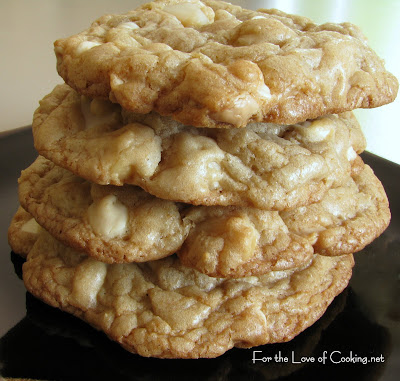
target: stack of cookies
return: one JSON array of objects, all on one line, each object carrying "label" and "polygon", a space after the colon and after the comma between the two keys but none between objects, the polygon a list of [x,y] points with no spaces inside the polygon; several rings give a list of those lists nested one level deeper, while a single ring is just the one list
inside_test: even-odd
[{"label": "stack of cookies", "polygon": [[367,44],[364,35],[351,23],[315,25],[308,19],[273,10],[250,11],[218,0],[160,0],[142,6],[126,14],[103,16],[81,33],[55,42],[58,72],[65,81],[42,100],[33,118],[34,144],[40,156],[19,178],[20,207],[11,224],[8,237],[14,251],[28,258],[22,269],[26,288],[35,296],[88,322],[135,354],[164,358],[216,357],[233,347],[250,347],[289,340],[315,322],[349,282],[354,262],[352,253],[362,249],[384,231],[390,220],[388,201],[381,184],[359,155],[365,148],[365,138],[351,110],[358,107],[376,107],[394,100],[399,84]]}]

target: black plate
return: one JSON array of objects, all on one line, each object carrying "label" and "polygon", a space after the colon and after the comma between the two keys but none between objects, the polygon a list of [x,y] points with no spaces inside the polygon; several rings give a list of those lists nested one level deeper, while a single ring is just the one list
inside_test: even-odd
[{"label": "black plate", "polygon": [[7,242],[7,229],[11,219],[17,208],[17,179],[21,170],[29,166],[36,156],[30,130],[26,129],[0,138],[0,195],[2,216],[1,220],[0,313],[0,373],[3,377],[30,378],[45,380],[169,380],[291,380],[307,379],[340,380],[398,380],[400,373],[400,260],[399,223],[400,166],[368,153],[363,154],[364,160],[371,165],[384,185],[391,203],[392,221],[385,233],[360,253],[355,254],[356,262],[353,276],[348,288],[336,298],[325,314],[318,322],[288,343],[264,346],[247,350],[233,349],[217,359],[183,360],[164,360],[140,358],[127,352],[98,332],[77,319],[42,303],[26,292],[20,279],[22,260],[11,252]]}]

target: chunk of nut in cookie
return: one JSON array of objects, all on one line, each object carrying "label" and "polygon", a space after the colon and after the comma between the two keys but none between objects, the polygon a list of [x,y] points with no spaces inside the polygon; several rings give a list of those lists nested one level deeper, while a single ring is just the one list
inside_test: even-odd
[{"label": "chunk of nut in cookie", "polygon": [[188,258],[190,262],[195,263],[197,268],[206,273],[212,273],[218,270],[223,273],[227,273],[250,261],[252,257],[256,254],[256,248],[260,238],[260,235],[255,226],[246,215],[239,215],[226,218],[209,218],[204,222],[198,224],[189,237],[188,242],[185,248],[186,253],[184,255]]},{"label": "chunk of nut in cookie", "polygon": [[225,236],[226,234],[225,244],[219,255],[220,256],[221,266],[226,270],[229,268],[235,268],[249,261],[255,253],[256,246],[259,239],[259,233],[253,224],[247,216],[229,217],[225,223]]},{"label": "chunk of nut in cookie", "polygon": [[200,2],[196,3],[186,2],[166,6],[163,10],[173,15],[181,22],[184,27],[200,27],[212,23],[214,20],[215,15],[213,10],[209,7]]},{"label": "chunk of nut in cookie", "polygon": [[128,211],[125,205],[120,202],[115,195],[108,195],[100,199],[91,204],[88,210],[88,220],[95,233],[105,238],[109,238],[110,239],[115,237],[122,236],[126,233],[128,221]]}]

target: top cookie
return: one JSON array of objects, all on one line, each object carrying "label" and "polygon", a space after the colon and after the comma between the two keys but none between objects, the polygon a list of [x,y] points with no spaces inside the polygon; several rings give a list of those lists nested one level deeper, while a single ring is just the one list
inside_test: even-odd
[{"label": "top cookie", "polygon": [[220,1],[197,1],[161,0],[143,5],[133,11],[120,15],[105,15],[93,23],[90,28],[76,35],[55,42],[58,72],[68,84],[84,95],[107,98],[136,113],[147,113],[153,110],[189,125],[208,127],[244,127],[250,122],[266,121],[284,124],[290,124],[327,114],[337,113],[361,107],[375,107],[393,101],[399,87],[396,78],[385,70],[383,62],[367,44],[366,39],[356,26],[348,23],[316,25],[306,18],[287,14],[274,10],[251,11]]}]

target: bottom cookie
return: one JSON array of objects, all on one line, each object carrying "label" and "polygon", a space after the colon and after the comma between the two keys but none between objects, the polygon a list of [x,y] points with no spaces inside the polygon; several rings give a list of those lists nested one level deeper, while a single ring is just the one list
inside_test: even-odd
[{"label": "bottom cookie", "polygon": [[333,299],[346,287],[351,277],[354,261],[352,255],[329,257],[316,254],[303,269],[271,272],[262,276],[233,279],[213,278],[183,266],[176,256],[139,264],[105,264],[65,246],[43,231],[31,250],[23,267],[23,276],[26,287],[32,294],[53,306],[77,316],[102,331],[129,351],[147,357],[170,358],[194,358],[219,356],[234,346],[247,348],[264,344],[288,341],[319,319]]}]

